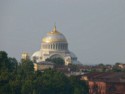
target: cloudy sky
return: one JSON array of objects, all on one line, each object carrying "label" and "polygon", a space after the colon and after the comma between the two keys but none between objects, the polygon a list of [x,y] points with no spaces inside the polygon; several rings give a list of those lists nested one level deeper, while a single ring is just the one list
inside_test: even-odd
[{"label": "cloudy sky", "polygon": [[75,53],[80,61],[84,64],[96,64],[101,63],[108,64],[113,64],[117,62],[121,62],[125,63],[125,0],[0,0],[0,50],[5,50],[11,58],[12,57],[16,57],[20,61],[21,53],[24,51],[28,52],[31,56],[33,52],[34,52],[40,49],[40,46],[42,37],[46,35],[46,33],[52,30],[54,23],[56,23],[57,29],[59,31],[63,33],[67,39],[69,44],[69,49]]}]

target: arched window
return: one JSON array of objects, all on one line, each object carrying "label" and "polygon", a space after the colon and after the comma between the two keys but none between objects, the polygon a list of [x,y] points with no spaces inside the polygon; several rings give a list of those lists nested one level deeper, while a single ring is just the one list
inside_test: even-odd
[{"label": "arched window", "polygon": [[56,50],[57,48],[57,43],[55,46]]},{"label": "arched window", "polygon": [[53,49],[55,49],[55,44],[53,44]]},{"label": "arched window", "polygon": [[58,50],[60,50],[60,43],[58,43]]},{"label": "arched window", "polygon": [[51,49],[53,49],[53,44],[51,44]]},{"label": "arched window", "polygon": [[51,50],[52,48],[52,43],[51,45]]}]

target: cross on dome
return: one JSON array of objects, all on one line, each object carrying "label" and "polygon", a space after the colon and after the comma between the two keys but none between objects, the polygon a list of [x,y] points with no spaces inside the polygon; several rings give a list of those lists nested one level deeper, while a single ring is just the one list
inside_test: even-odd
[{"label": "cross on dome", "polygon": [[53,32],[57,32],[56,27],[56,25],[54,25]]}]

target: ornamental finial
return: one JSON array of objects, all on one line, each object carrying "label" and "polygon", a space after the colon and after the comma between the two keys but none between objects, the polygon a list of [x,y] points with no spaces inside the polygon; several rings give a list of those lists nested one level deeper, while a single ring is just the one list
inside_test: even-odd
[{"label": "ornamental finial", "polygon": [[54,24],[53,32],[56,32],[56,24]]}]

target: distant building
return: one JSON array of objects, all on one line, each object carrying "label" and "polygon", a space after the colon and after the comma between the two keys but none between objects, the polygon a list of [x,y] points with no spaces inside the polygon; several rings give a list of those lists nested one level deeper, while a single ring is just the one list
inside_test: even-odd
[{"label": "distant building", "polygon": [[42,40],[41,46],[40,50],[35,52],[32,56],[33,57],[31,57],[33,61],[38,62],[44,61],[48,58],[62,58],[64,61],[66,66],[67,65],[71,63],[74,64],[79,64],[78,60],[77,62],[77,56],[76,58],[75,54],[70,51],[69,51],[68,47],[68,43],[64,35],[56,30],[56,26],[55,26],[52,31],[47,33],[47,37],[46,35]]},{"label": "distant building", "polygon": [[125,64],[119,63],[117,66],[122,69],[125,69]]},{"label": "distant building", "polygon": [[53,69],[54,68],[54,64],[51,62],[46,61],[42,61],[40,62],[34,63],[34,70],[37,71],[37,70],[42,71],[46,69]]},{"label": "distant building", "polygon": [[86,74],[81,77],[81,80],[86,80],[88,81],[89,89],[89,94],[125,94],[125,73],[123,72],[102,72],[98,73],[97,72],[93,73],[90,73]]},{"label": "distant building", "polygon": [[82,65],[84,66],[80,66],[80,71],[87,73],[88,72],[103,72],[106,71],[104,72],[111,71],[113,66],[109,65],[99,66],[101,65],[90,66],[92,65]]}]

